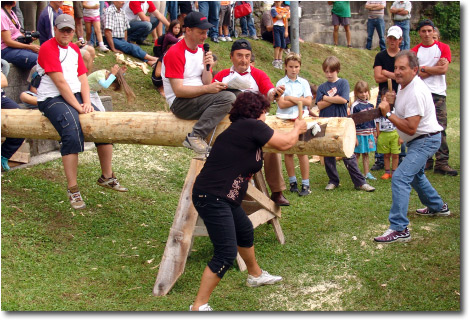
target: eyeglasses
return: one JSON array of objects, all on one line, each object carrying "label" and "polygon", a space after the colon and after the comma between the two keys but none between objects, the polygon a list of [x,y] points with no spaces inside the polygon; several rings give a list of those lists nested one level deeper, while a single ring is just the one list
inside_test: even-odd
[{"label": "eyeglasses", "polygon": [[65,29],[59,29],[58,31],[62,33],[65,33],[70,34],[74,33],[75,30],[71,29],[72,28],[69,28]]}]

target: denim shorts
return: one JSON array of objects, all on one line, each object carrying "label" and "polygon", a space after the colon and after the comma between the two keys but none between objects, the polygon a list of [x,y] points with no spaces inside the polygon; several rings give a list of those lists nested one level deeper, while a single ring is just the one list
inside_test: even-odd
[{"label": "denim shorts", "polygon": [[[57,131],[61,138],[61,155],[64,156],[70,154],[75,154],[84,151],[84,137],[79,119],[79,114],[77,110],[68,104],[62,96],[58,96],[53,98],[49,98],[44,101],[39,101],[38,104],[39,110],[46,116]],[[76,98],[81,105],[82,101],[81,93],[75,93]],[[93,104],[94,111],[100,111],[94,106]]]},{"label": "denim shorts", "polygon": [[286,40],[284,34],[285,36],[285,27],[283,26],[278,26],[274,25],[273,28],[274,40],[273,45],[274,43],[274,48],[276,47],[280,47],[284,49],[286,48]]}]

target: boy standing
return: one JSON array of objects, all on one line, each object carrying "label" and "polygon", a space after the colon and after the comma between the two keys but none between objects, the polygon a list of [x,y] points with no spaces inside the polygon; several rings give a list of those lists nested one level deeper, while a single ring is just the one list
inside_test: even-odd
[{"label": "boy standing", "polygon": [[274,1],[274,6],[271,10],[271,14],[273,18],[273,24],[274,46],[274,60],[272,63],[274,67],[278,69],[282,69],[282,57],[283,49],[286,49],[286,38],[288,38],[288,19],[290,18],[290,14],[289,9],[281,6],[282,1]]},{"label": "boy standing", "polygon": [[[319,86],[317,91],[316,102],[320,112],[319,117],[347,117],[347,106],[349,99],[350,89],[348,81],[337,76],[340,69],[340,62],[336,56],[329,56],[324,61],[322,65],[327,81]],[[363,190],[371,193],[375,188],[368,184],[358,168],[358,164],[355,155],[349,158],[343,158],[344,163],[357,190]],[[324,157],[325,167],[329,180],[326,190],[332,190],[339,186],[339,178],[336,166],[336,157]]]}]

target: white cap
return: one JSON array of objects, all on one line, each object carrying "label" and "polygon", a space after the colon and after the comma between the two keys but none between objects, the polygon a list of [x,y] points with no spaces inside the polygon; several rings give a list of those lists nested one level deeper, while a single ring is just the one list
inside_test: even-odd
[{"label": "white cap", "polygon": [[398,26],[393,26],[388,29],[387,37],[392,36],[396,38],[396,39],[400,39],[402,36],[402,29]]}]

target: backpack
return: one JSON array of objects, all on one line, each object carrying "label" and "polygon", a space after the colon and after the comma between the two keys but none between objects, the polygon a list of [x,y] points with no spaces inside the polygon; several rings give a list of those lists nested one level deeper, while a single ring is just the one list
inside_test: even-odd
[{"label": "backpack", "polygon": [[158,37],[157,41],[156,41],[154,46],[153,49],[154,56],[159,58],[161,59],[163,55],[163,43],[165,36],[166,35],[160,35],[162,36]]}]

